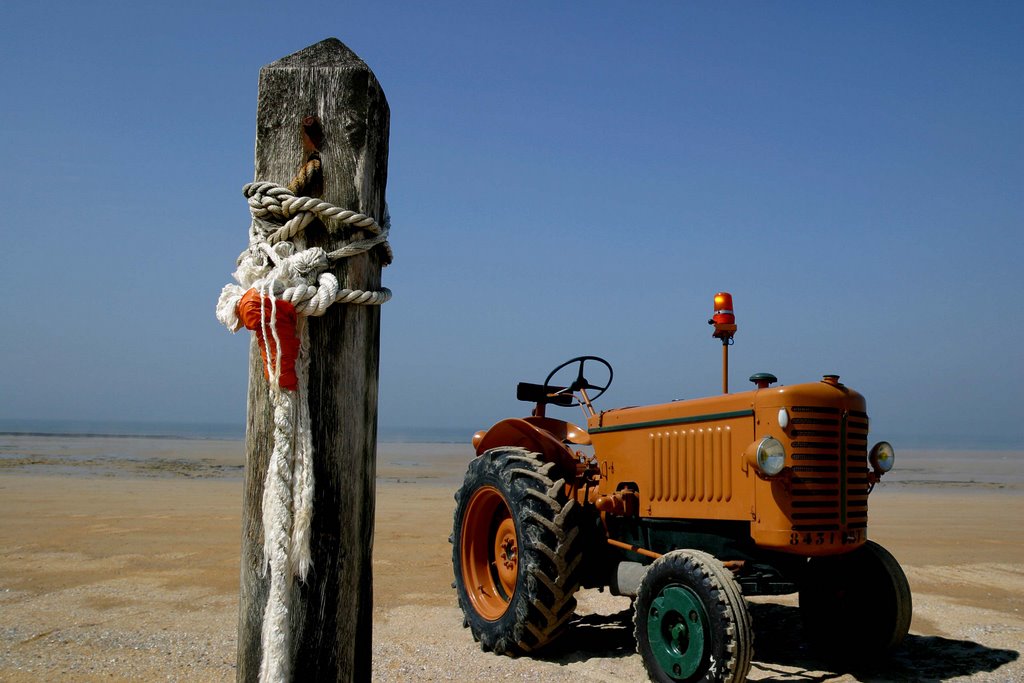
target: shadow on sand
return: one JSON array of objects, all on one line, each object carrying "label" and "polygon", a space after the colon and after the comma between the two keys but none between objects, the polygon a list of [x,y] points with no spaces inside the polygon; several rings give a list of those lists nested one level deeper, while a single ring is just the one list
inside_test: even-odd
[{"label": "shadow on sand", "polygon": [[899,649],[891,655],[874,657],[862,652],[857,661],[840,664],[817,656],[804,641],[798,607],[766,603],[750,604],[755,631],[755,667],[773,674],[773,680],[816,682],[847,673],[860,680],[878,682],[941,681],[993,671],[1019,658],[1020,653],[1014,650],[991,648],[972,641],[909,634]]},{"label": "shadow on sand", "polygon": [[628,657],[636,653],[636,643],[633,633],[633,610],[629,608],[610,615],[601,614],[577,615],[572,618],[564,634],[548,648],[534,656],[538,659],[563,664],[586,661],[597,658],[602,659]]},{"label": "shadow on sand", "polygon": [[[900,649],[891,656],[874,658],[861,657],[857,662],[840,665],[815,655],[803,641],[798,608],[786,605],[758,603],[750,605],[755,631],[754,671],[768,673],[772,680],[814,683],[849,674],[860,680],[876,682],[941,681],[993,671],[1020,658],[1020,653],[1013,650],[991,648],[972,641],[930,636],[909,635]],[[603,658],[618,658],[634,655],[636,646],[633,633],[632,610],[627,609],[611,615],[593,614],[574,618],[564,636],[537,657],[541,660],[564,664]]]}]

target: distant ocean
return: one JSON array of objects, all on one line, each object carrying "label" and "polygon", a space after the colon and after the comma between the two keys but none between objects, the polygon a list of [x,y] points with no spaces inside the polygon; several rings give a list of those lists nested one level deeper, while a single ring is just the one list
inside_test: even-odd
[{"label": "distant ocean", "polygon": [[[9,419],[0,417],[0,434],[124,437],[134,437],[221,440],[240,440],[244,438],[245,423],[195,423],[156,421],[110,421]],[[452,428],[378,427],[378,441],[385,443],[469,443],[475,429]]]}]

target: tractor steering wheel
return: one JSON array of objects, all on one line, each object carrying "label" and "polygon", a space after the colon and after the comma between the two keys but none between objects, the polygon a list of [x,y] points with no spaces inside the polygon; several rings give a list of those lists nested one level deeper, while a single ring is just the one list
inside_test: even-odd
[{"label": "tractor steering wheel", "polygon": [[[602,395],[609,387],[613,378],[613,371],[611,366],[605,359],[595,356],[579,356],[571,359],[561,364],[551,371],[544,382],[544,393],[549,394],[563,394],[567,393],[574,394],[581,389],[596,390],[596,394],[586,396],[591,401]],[[587,361],[595,361],[605,366],[608,372],[608,378],[604,385],[595,385],[588,382],[584,376],[584,368]],[[551,384],[551,380],[559,371],[574,363],[579,363],[579,368],[575,378],[566,388],[558,388],[557,393],[551,390],[555,388]],[[581,405],[580,401],[577,397],[574,403],[569,404],[569,407]]]}]

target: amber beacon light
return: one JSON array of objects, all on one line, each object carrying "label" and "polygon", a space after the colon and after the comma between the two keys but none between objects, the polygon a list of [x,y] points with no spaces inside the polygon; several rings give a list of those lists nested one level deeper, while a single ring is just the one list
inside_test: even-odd
[{"label": "amber beacon light", "polygon": [[732,294],[725,292],[720,292],[715,294],[714,299],[714,314],[711,322],[716,325],[735,325],[735,317],[733,309],[733,305]]},{"label": "amber beacon light", "polygon": [[713,337],[721,339],[723,346],[723,394],[728,394],[728,348],[733,342],[733,338],[737,329],[734,312],[732,295],[727,292],[719,292],[714,295],[714,306],[712,319],[708,321],[714,328]]}]

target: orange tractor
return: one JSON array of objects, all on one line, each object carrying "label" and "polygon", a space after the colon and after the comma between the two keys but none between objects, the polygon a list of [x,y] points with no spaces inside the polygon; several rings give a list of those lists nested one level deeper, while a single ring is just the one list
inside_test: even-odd
[{"label": "orange tractor", "polygon": [[[868,449],[868,420],[864,397],[829,374],[817,382],[782,386],[768,373],[752,375],[754,390],[728,394],[728,349],[736,329],[729,294],[718,293],[712,323],[723,346],[723,394],[714,397],[597,411],[592,404],[612,384],[612,366],[596,356],[576,357],[556,367],[541,384],[519,383],[518,398],[535,404],[529,417],[505,419],[472,437],[476,454],[455,497],[453,544],[454,587],[468,627],[484,649],[511,655],[545,647],[562,633],[573,614],[579,587],[595,587],[635,598],[634,624],[638,650],[652,681],[745,681],[753,653],[751,622],[744,596],[799,593],[799,608],[809,640],[827,653],[871,656],[895,648],[908,632],[912,609],[910,589],[903,571],[890,553],[867,538],[869,493],[895,460],[892,447],[883,441]],[[587,428],[546,415],[549,406],[582,406]]]}]

